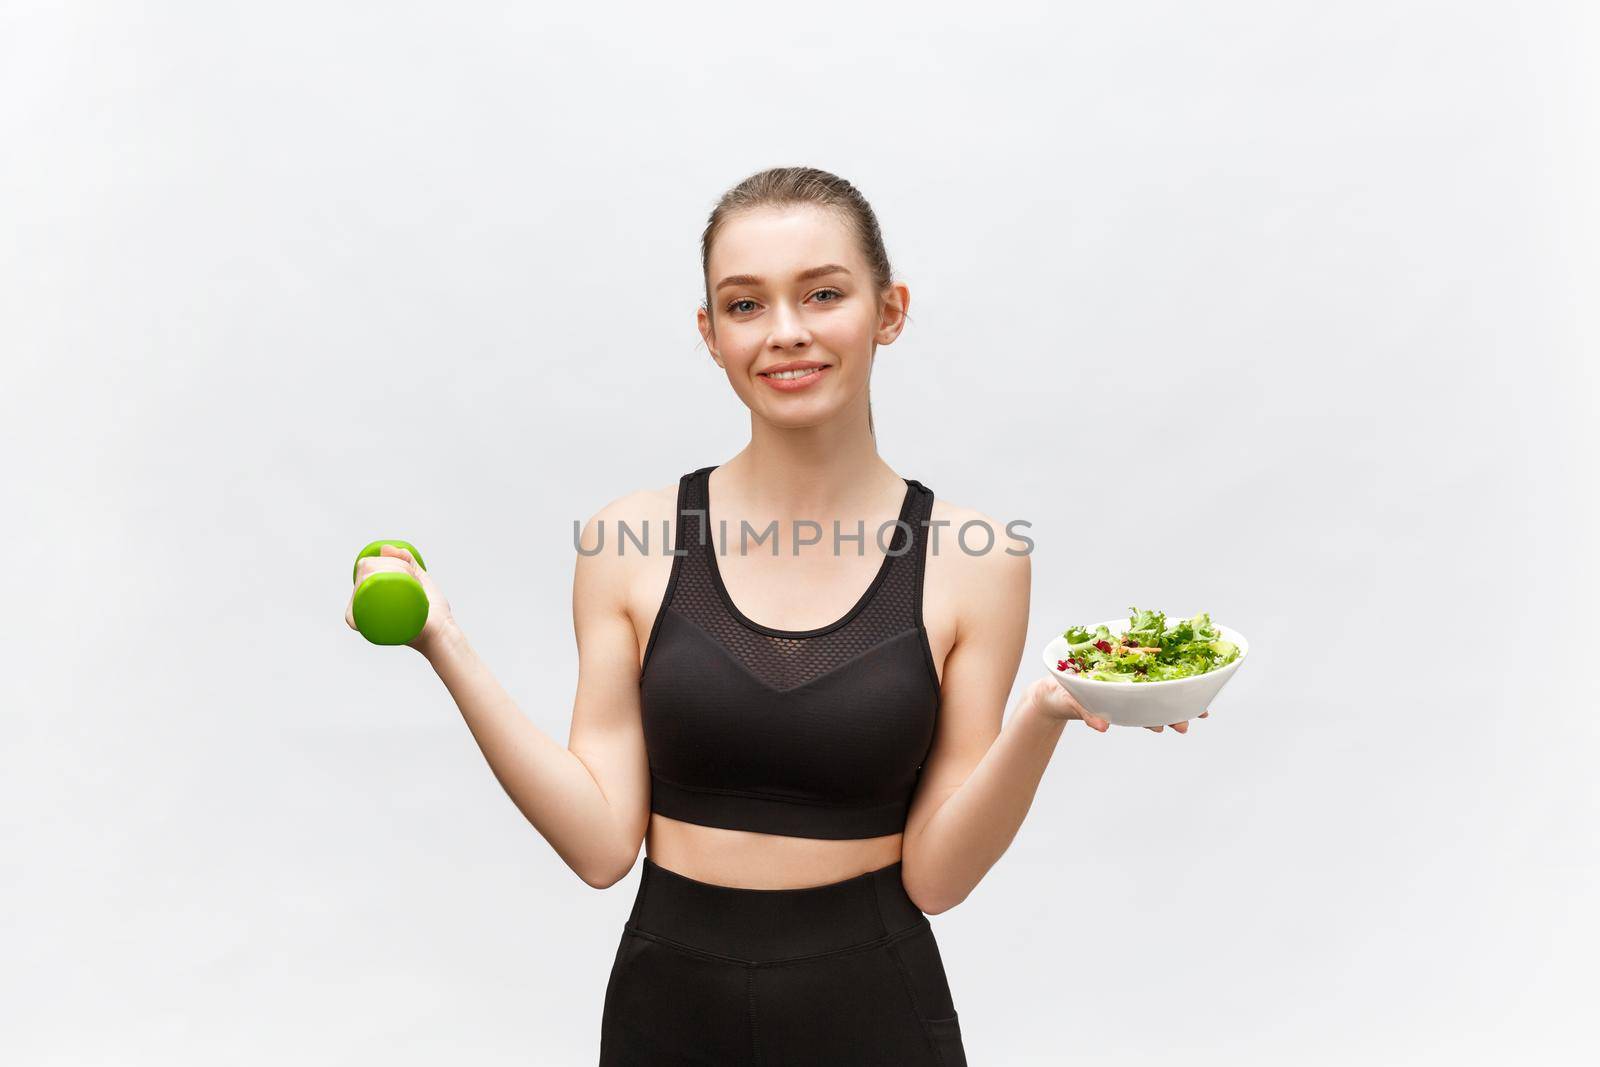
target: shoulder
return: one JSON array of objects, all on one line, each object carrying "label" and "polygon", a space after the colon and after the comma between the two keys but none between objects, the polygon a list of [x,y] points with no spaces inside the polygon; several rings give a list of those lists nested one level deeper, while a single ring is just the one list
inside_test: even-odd
[{"label": "shoulder", "polygon": [[994,580],[1009,576],[1026,576],[1030,569],[1029,541],[1009,532],[1006,523],[980,510],[935,497],[928,523],[928,555],[946,560],[947,568],[988,580]]},{"label": "shoulder", "polygon": [[585,520],[578,539],[578,574],[602,581],[613,581],[625,586],[638,567],[663,554],[662,537],[675,516],[679,482],[637,489],[608,500]]},{"label": "shoulder", "polygon": [[585,521],[585,544],[593,544],[588,538],[589,533],[598,532],[602,524],[609,530],[625,523],[636,530],[645,523],[673,517],[676,507],[679,483],[675,481],[668,485],[640,488],[607,501]]},{"label": "shoulder", "polygon": [[939,597],[954,621],[956,633],[987,629],[1020,612],[1026,613],[1031,583],[1031,542],[1007,531],[1006,523],[980,510],[935,497],[927,531],[927,584],[940,590]]}]

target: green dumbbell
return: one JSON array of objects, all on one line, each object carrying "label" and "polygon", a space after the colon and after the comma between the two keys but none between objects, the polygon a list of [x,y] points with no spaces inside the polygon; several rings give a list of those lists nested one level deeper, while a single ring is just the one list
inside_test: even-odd
[{"label": "green dumbbell", "polygon": [[[368,575],[354,591],[352,605],[352,612],[357,628],[370,642],[381,645],[402,645],[414,640],[424,627],[429,613],[429,603],[423,585],[408,573],[397,571],[380,571]],[[407,541],[395,539],[383,539],[371,542],[358,554],[352,576],[353,582],[361,558],[382,555],[381,547],[386,544],[406,549],[421,569],[426,569],[419,551]]]}]

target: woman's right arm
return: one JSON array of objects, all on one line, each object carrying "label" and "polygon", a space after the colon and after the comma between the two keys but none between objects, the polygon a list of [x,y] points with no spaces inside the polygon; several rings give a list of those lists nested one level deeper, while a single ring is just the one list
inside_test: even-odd
[{"label": "woman's right arm", "polygon": [[[573,613],[579,656],[579,674],[568,747],[563,747],[524,716],[453,621],[420,648],[449,690],[498,781],[512,801],[568,865],[590,886],[605,889],[627,875],[636,861],[648,824],[650,783],[640,715],[638,690],[640,647],[627,607],[631,558],[610,551],[577,556],[573,592]],[[622,498],[587,522],[581,544],[596,545],[596,522],[624,509],[629,498]]]}]

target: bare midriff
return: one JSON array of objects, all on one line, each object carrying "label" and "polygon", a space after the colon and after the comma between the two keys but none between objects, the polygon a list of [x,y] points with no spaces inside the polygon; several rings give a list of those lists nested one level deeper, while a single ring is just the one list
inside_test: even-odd
[{"label": "bare midriff", "polygon": [[[651,812],[645,840],[645,853],[655,864],[696,881],[737,888],[768,889],[808,888],[846,880],[902,860],[903,833],[860,839],[813,839],[713,827],[677,820]],[[629,605],[641,654],[646,648],[670,574],[671,556],[645,556],[638,565],[649,572],[631,586],[635,591]],[[807,629],[819,619],[834,618],[855,599],[878,565],[862,564],[850,575],[836,578],[837,586],[826,599],[828,609],[786,619],[792,629]],[[931,595],[924,612],[930,623],[930,641],[940,664],[950,645],[943,635],[954,626],[945,619],[943,602]],[[654,522],[671,521],[676,488],[662,492]],[[759,617],[771,619],[775,611],[758,612]],[[794,611],[792,598],[783,605]],[[930,595],[939,590],[929,582]],[[815,582],[806,587],[816,594]]]},{"label": "bare midriff", "polygon": [[645,843],[647,857],[657,865],[697,881],[738,888],[763,889],[807,888],[842,881],[892,864],[901,859],[902,833],[871,838],[844,840],[792,837],[698,825],[651,813]]}]

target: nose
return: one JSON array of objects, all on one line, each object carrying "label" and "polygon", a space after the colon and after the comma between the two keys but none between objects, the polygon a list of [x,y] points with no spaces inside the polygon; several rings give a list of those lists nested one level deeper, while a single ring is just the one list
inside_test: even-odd
[{"label": "nose", "polygon": [[773,347],[784,348],[800,347],[809,344],[810,336],[798,311],[785,304],[780,304],[775,310],[771,319],[772,331],[769,337],[769,342]]}]

